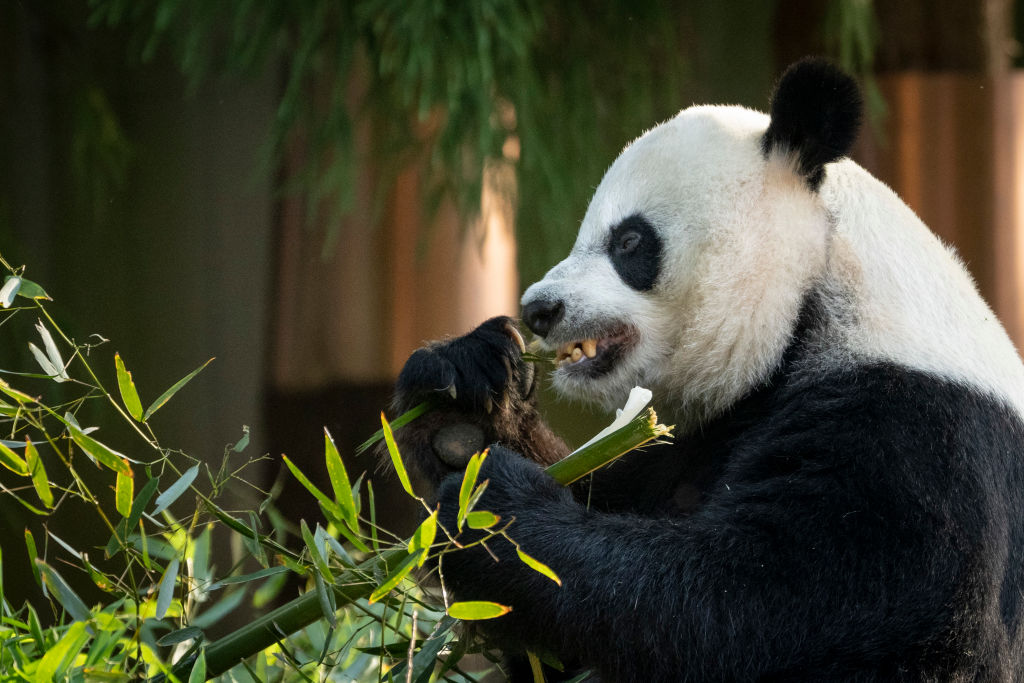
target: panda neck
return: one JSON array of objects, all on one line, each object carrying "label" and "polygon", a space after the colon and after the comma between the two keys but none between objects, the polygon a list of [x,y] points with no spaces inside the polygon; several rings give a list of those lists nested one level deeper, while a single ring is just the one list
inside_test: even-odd
[{"label": "panda neck", "polygon": [[766,361],[758,377],[742,386],[723,386],[719,394],[714,394],[717,402],[708,401],[705,396],[686,396],[680,404],[680,410],[670,416],[676,425],[676,435],[681,436],[703,429],[746,404],[755,403],[778,387],[791,382],[798,376],[811,376],[827,368],[834,368],[842,357],[850,357],[841,341],[842,334],[836,319],[849,318],[849,299],[832,283],[819,279],[810,284],[801,297],[791,326],[783,330],[772,346],[775,350],[770,360]]}]

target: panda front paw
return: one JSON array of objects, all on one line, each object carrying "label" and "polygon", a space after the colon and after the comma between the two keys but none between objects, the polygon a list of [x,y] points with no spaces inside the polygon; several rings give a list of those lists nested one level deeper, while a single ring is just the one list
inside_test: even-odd
[{"label": "panda front paw", "polygon": [[434,342],[414,352],[403,367],[396,384],[396,408],[406,410],[425,400],[477,414],[491,414],[496,407],[506,407],[529,400],[533,392],[534,371],[532,364],[523,361],[524,341],[511,318],[500,316],[488,320],[466,335],[442,342]]},{"label": "panda front paw", "polygon": [[[540,426],[534,404],[534,367],[522,358],[523,340],[510,317],[496,317],[485,322],[466,335],[442,342],[434,342],[414,352],[407,361],[396,382],[393,411],[400,414],[425,401],[431,404],[429,412],[396,432],[395,436],[408,469],[420,483],[419,490],[433,499],[438,484],[450,473],[464,468],[470,457],[496,440],[529,453],[537,435],[543,435],[539,443],[550,450],[548,432]],[[382,451],[382,462],[388,462],[386,454]]]},{"label": "panda front paw", "polygon": [[[507,526],[506,534],[527,553],[543,562],[547,562],[548,548],[545,540],[553,537],[550,531],[552,525],[572,520],[582,509],[575,501],[568,489],[558,484],[537,465],[511,450],[495,444],[490,447],[478,474],[477,483],[488,482],[474,509],[492,512],[500,518],[499,527]],[[493,538],[486,549],[478,546],[458,550],[445,555],[443,573],[450,588],[459,600],[494,600],[513,605],[533,596],[533,591],[551,582],[518,560],[514,545],[503,538]],[[462,473],[447,476],[438,489],[439,523],[452,534],[461,545],[467,546],[489,535],[491,530],[474,530],[464,525],[460,531],[457,526]]]}]

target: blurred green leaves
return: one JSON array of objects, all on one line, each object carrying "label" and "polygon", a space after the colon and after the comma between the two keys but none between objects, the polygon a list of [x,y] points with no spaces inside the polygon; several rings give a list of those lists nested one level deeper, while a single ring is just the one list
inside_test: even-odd
[{"label": "blurred green leaves", "polygon": [[[120,26],[130,28],[129,52],[147,62],[160,51],[170,54],[193,88],[222,76],[245,77],[274,69],[284,77],[270,138],[271,158],[280,161],[287,150],[303,149],[301,169],[291,169],[288,188],[301,190],[309,218],[337,230],[337,218],[353,209],[357,176],[373,166],[377,219],[383,211],[381,201],[404,168],[417,165],[428,212],[450,198],[468,227],[479,212],[485,171],[496,166],[514,167],[515,184],[498,180],[499,189],[516,201],[519,241],[531,247],[519,251],[523,282],[529,282],[567,252],[594,185],[625,143],[694,100],[694,44],[713,31],[717,13],[692,11],[676,3],[609,0],[599,3],[553,3],[540,0],[475,0],[469,3],[440,0],[274,0],[89,0],[91,27]],[[832,1],[824,29],[831,50],[859,74],[864,74],[878,39],[871,0]],[[92,125],[110,142],[118,140],[105,102],[89,94]],[[125,145],[105,144],[99,178],[115,179],[129,151]],[[752,34],[769,30],[770,25],[752,20],[747,28]]]},{"label": "blurred green leaves", "polygon": [[[352,208],[357,174],[356,128],[368,123],[372,148],[361,152],[376,161],[377,215],[381,199],[405,166],[418,165],[428,211],[450,198],[468,226],[479,213],[485,168],[493,164],[516,164],[517,187],[505,183],[502,190],[523,198],[519,231],[534,248],[520,252],[527,271],[536,274],[566,249],[587,198],[603,170],[628,138],[679,108],[685,94],[679,86],[687,70],[676,7],[669,3],[640,4],[616,0],[595,7],[527,0],[476,0],[468,3],[437,0],[315,0],[260,2],[249,0],[89,0],[91,27],[128,26],[132,35],[129,50],[146,61],[162,50],[171,55],[193,88],[219,76],[243,77],[282,67],[284,80],[269,143],[275,159],[297,144],[304,150],[302,168],[288,180],[306,196],[307,215],[330,224]],[[600,45],[622,45],[622,50],[599,50]],[[106,110],[90,98],[93,113]],[[117,165],[104,163],[113,178]]]}]

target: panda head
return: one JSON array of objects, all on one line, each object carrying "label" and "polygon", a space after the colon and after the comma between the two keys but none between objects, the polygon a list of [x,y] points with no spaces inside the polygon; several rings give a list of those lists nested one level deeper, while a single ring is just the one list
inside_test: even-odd
[{"label": "panda head", "polygon": [[555,387],[566,396],[588,398],[608,406],[619,405],[633,385],[648,386],[680,408],[674,419],[684,423],[717,413],[765,379],[778,362],[791,336],[805,296],[825,267],[830,220],[818,194],[827,164],[845,156],[857,133],[861,108],[859,90],[850,76],[821,60],[804,60],[790,67],[777,84],[769,116],[737,106],[695,106],[656,127],[629,145],[608,170],[590,203],[571,253],[523,294],[523,320],[558,356]]}]

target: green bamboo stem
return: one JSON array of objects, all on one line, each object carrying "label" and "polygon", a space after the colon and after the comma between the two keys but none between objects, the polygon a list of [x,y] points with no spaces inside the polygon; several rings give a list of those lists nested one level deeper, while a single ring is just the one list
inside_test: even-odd
[{"label": "green bamboo stem", "polygon": [[[281,639],[306,627],[324,616],[316,590],[310,590],[301,596],[257,619],[240,629],[208,645],[205,650],[207,680],[221,674],[247,658],[263,650]],[[672,428],[658,424],[654,409],[648,408],[620,429],[577,451],[547,468],[546,472],[562,485],[567,485],[615,460],[628,452],[669,433]],[[405,544],[392,548],[339,575],[332,586],[338,608],[370,595],[376,587],[374,576],[386,574],[409,555]],[[190,659],[175,666],[174,674],[183,680],[187,678],[193,663]]]},{"label": "green bamboo stem", "polygon": [[672,428],[658,424],[655,410],[648,408],[621,428],[589,445],[574,452],[560,461],[549,466],[546,471],[549,475],[564,486],[572,483],[592,472],[603,467],[630,451],[640,447],[655,439],[668,435]]},{"label": "green bamboo stem", "polygon": [[[324,617],[317,590],[310,590],[297,598],[255,619],[251,623],[208,645],[205,650],[207,680],[218,676],[253,655]],[[376,586],[375,576],[381,572],[386,575],[409,554],[405,546],[396,546],[363,562],[358,567],[341,573],[332,585],[335,595],[336,603],[339,608],[370,595]],[[187,680],[194,661],[190,659],[175,666],[173,672],[180,680]]]}]

